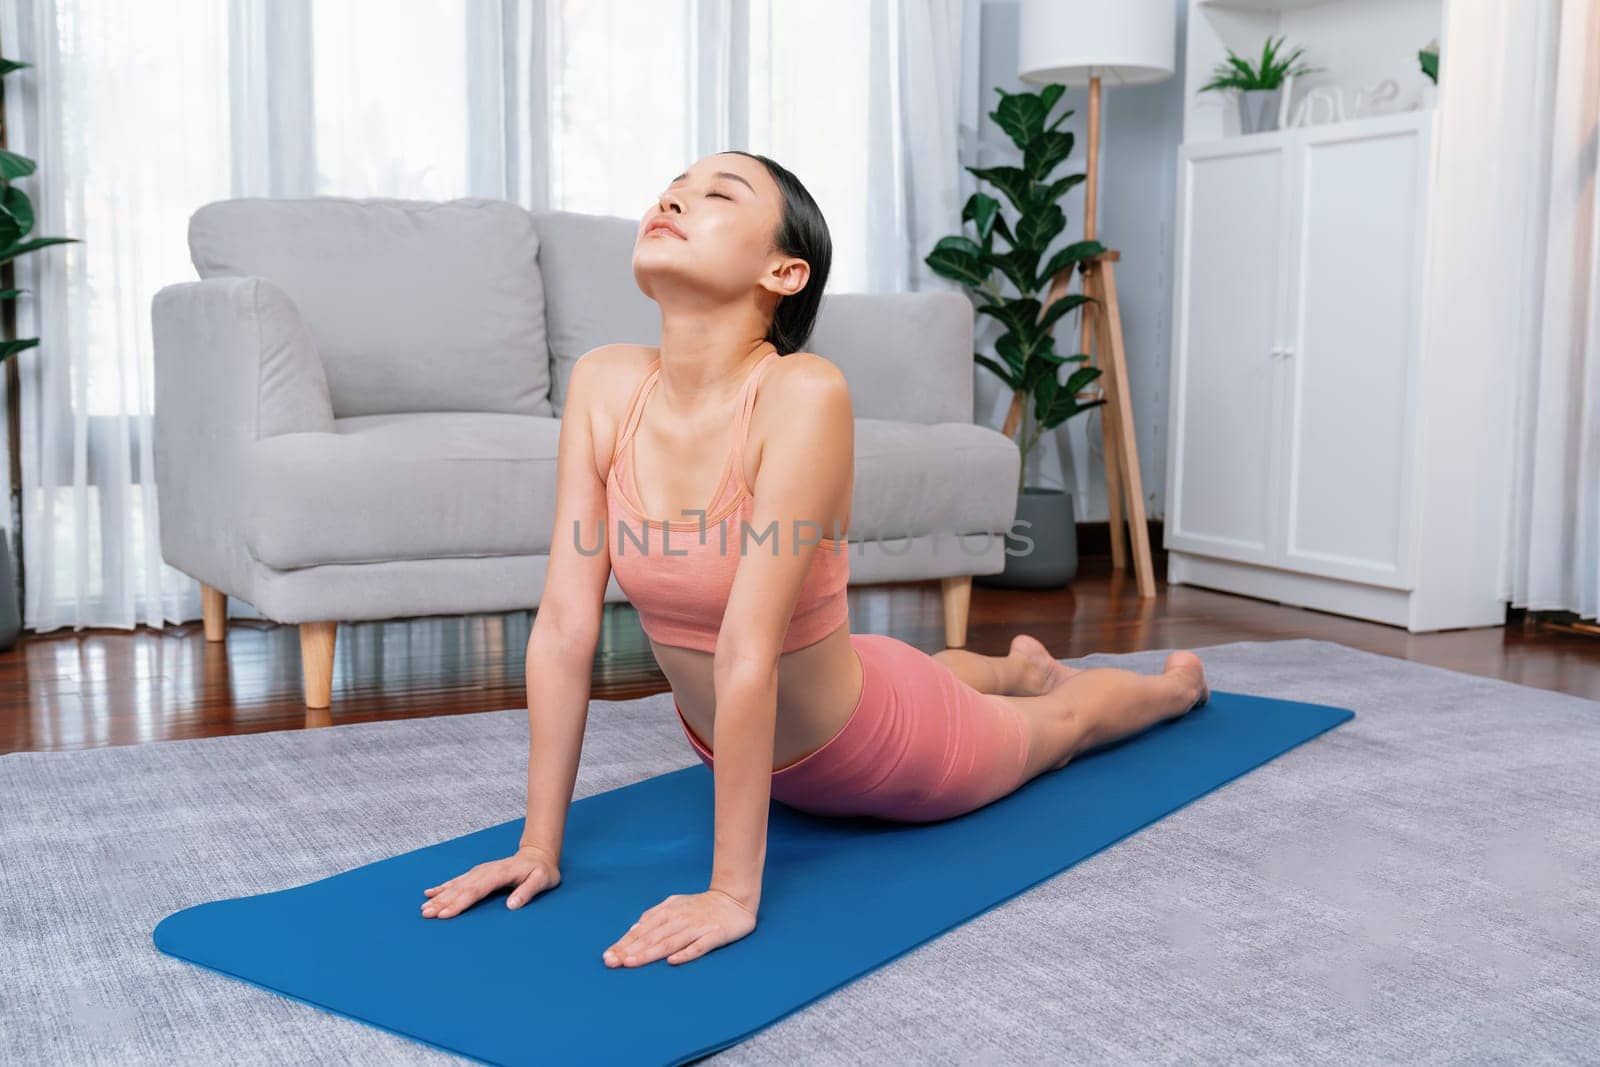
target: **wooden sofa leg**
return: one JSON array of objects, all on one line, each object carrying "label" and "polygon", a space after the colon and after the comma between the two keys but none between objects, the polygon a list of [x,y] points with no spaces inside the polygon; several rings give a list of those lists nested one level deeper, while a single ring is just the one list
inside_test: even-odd
[{"label": "wooden sofa leg", "polygon": [[326,709],[330,705],[337,621],[299,623],[303,680],[306,706],[311,709]]},{"label": "wooden sofa leg", "polygon": [[208,642],[219,642],[225,640],[227,620],[227,596],[222,591],[201,583],[203,625],[205,637]]},{"label": "wooden sofa leg", "polygon": [[941,583],[946,647],[961,648],[965,646],[972,584],[972,575],[942,578]]}]

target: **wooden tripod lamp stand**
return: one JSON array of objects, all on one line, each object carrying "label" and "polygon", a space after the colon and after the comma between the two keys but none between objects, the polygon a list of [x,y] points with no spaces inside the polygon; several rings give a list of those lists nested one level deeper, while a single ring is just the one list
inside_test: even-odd
[{"label": "wooden tripod lamp stand", "polygon": [[[1087,155],[1084,209],[1084,240],[1095,240],[1100,146],[1102,78],[1122,86],[1156,83],[1174,74],[1177,6],[1170,0],[1022,0],[1019,25],[1019,78],[1034,85],[1088,86]],[[1088,352],[1102,373],[1096,384],[1107,403],[1100,409],[1113,565],[1118,571],[1127,568],[1128,554],[1121,528],[1127,522],[1139,596],[1154,597],[1155,585],[1114,269],[1120,253],[1109,251],[1055,275],[1044,307],[1067,294],[1074,273],[1082,273],[1082,293],[1094,301],[1081,306],[1079,351]]]}]

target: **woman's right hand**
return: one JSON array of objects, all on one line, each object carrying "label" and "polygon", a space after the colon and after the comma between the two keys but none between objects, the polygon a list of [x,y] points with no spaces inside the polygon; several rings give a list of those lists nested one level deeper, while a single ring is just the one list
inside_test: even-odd
[{"label": "woman's right hand", "polygon": [[508,908],[516,909],[538,894],[559,884],[561,878],[556,860],[549,852],[536,846],[522,846],[511,857],[482,863],[444,883],[424,890],[429,899],[421,908],[422,917],[450,918],[473,905],[493,891],[509,886],[514,887],[507,901]]}]

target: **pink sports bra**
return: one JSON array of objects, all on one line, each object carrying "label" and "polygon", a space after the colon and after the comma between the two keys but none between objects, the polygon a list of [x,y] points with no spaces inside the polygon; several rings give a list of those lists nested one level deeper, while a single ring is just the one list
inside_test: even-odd
[{"label": "pink sports bra", "polygon": [[[639,503],[633,460],[633,442],[644,404],[659,375],[660,361],[657,357],[634,390],[614,451],[606,482],[608,513],[607,543],[613,573],[639,614],[642,627],[652,642],[714,652],[741,552],[773,551],[773,536],[749,525],[755,497],[744,476],[742,458],[759,378],[779,356],[775,348],[759,361],[742,386],[733,448],[704,517],[691,512],[684,520],[659,520],[645,516]],[[815,545],[781,650],[785,653],[817,642],[847,621],[848,538],[821,538]]]}]

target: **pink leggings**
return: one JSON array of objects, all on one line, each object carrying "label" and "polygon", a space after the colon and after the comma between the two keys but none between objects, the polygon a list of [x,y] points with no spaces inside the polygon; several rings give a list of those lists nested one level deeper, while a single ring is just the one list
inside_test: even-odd
[{"label": "pink leggings", "polygon": [[[931,821],[959,815],[997,800],[1024,784],[1030,735],[1022,714],[999,697],[979,692],[926,652],[893,637],[875,634],[851,634],[849,639],[863,668],[863,691],[849,719],[837,734],[815,751],[772,772],[771,797],[792,807],[818,815],[867,815],[902,821]],[[712,751],[694,734],[679,708],[680,721],[689,740],[708,767],[713,765]]]}]

